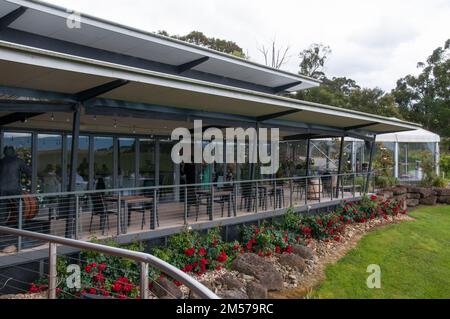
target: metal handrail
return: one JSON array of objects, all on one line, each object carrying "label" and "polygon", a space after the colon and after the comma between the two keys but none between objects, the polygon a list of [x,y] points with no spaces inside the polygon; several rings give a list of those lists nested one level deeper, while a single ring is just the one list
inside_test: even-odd
[{"label": "metal handrail", "polygon": [[152,255],[128,250],[89,242],[85,242],[51,235],[38,233],[1,226],[0,227],[0,233],[25,237],[47,242],[49,243],[49,299],[56,299],[56,244],[67,246],[84,250],[88,250],[129,259],[133,260],[141,263],[141,282],[140,284],[141,298],[145,300],[148,296],[147,292],[148,288],[148,266],[150,265],[158,269],[167,275],[185,285],[197,295],[202,298],[209,299],[219,299],[219,297],[205,286],[184,272],[164,261]]},{"label": "metal handrail", "polygon": [[[328,175],[319,175],[301,176],[278,178],[255,179],[251,180],[245,180],[225,182],[207,183],[186,184],[174,185],[163,185],[143,187],[119,188],[100,190],[88,190],[68,192],[46,193],[28,194],[28,196],[35,197],[52,197],[56,196],[61,197],[66,197],[80,195],[84,195],[104,193],[114,193],[132,191],[146,191],[170,189],[177,187],[205,187],[206,185],[235,184],[264,183],[282,181],[287,181],[291,180],[295,181],[302,180],[306,180],[316,178],[321,178],[325,176],[349,177],[356,176],[367,176],[369,172],[354,172],[350,173],[341,173],[343,174],[332,173]],[[15,195],[13,196],[8,196],[0,197],[0,199],[6,200],[13,199],[19,199],[23,198],[23,195]],[[369,174],[373,175],[376,170],[372,170]]]}]

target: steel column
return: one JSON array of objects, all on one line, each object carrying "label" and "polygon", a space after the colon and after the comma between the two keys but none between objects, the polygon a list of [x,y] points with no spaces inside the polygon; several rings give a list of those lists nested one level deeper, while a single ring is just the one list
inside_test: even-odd
[{"label": "steel column", "polygon": [[345,140],[345,139],[344,135],[341,139],[340,152],[339,156],[338,173],[337,181],[336,194],[336,198],[340,197],[339,196],[339,189],[341,182],[342,178],[341,173],[342,175],[343,161],[343,156]]},{"label": "steel column", "polygon": [[365,193],[367,194],[369,190],[369,185],[372,172],[373,159],[375,154],[376,146],[376,142],[374,139],[371,144],[371,148],[370,153],[368,170],[367,175],[367,179],[365,187]]}]

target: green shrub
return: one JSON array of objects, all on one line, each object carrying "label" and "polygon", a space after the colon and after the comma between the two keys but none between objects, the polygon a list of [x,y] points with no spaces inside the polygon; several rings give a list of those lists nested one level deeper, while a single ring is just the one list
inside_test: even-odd
[{"label": "green shrub", "polygon": [[446,154],[447,155],[442,155],[440,159],[440,168],[442,173],[444,174],[445,178],[450,178],[450,155]]}]

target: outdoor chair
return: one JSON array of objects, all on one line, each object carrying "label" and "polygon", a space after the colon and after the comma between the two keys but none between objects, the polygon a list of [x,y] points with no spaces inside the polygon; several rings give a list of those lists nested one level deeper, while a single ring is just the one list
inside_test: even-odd
[{"label": "outdoor chair", "polygon": [[109,209],[107,204],[104,199],[104,195],[97,193],[91,193],[90,197],[92,205],[92,210],[89,229],[89,232],[93,232],[92,231],[93,220],[94,216],[99,216],[100,220],[100,228],[104,236],[106,228],[107,226],[110,231],[109,215],[118,215],[118,209]]},{"label": "outdoor chair", "polygon": [[285,183],[278,181],[271,187],[268,194],[270,201],[270,205],[272,206],[274,202],[275,206],[275,210],[277,208],[281,208],[285,207],[284,185],[284,184]]}]

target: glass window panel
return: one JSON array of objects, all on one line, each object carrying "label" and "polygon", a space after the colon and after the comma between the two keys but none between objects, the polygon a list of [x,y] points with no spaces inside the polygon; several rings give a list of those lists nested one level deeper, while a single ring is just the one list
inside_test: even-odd
[{"label": "glass window panel", "polygon": [[151,139],[140,139],[139,168],[139,187],[146,187],[155,186],[155,141]]},{"label": "glass window panel", "polygon": [[119,188],[131,188],[135,187],[135,183],[136,179],[135,172],[136,140],[132,138],[119,138],[118,141],[119,148],[118,171],[118,184]]},{"label": "glass window panel", "polygon": [[37,193],[54,193],[62,191],[61,185],[62,179],[62,135],[54,135],[38,134],[37,139]]},{"label": "glass window panel", "polygon": [[160,145],[160,185],[174,185],[174,164],[171,157],[172,148],[174,144],[169,142],[161,142]]},{"label": "glass window panel", "polygon": [[110,189],[114,187],[113,178],[113,138],[111,137],[94,137],[94,167],[95,189],[104,189],[102,188]]},{"label": "glass window panel", "polygon": [[[10,146],[14,147],[18,156],[25,161],[27,165],[31,167],[32,163],[32,133],[25,133],[5,132],[4,135],[3,146]],[[31,192],[32,181],[30,176],[23,175],[21,181],[22,189],[27,192]]]},{"label": "glass window panel", "polygon": [[[77,169],[76,184],[76,190],[79,191],[87,190],[89,187],[89,136],[79,136],[78,147]],[[67,183],[69,183],[70,170],[71,150],[72,136],[68,136],[67,139]]]}]

